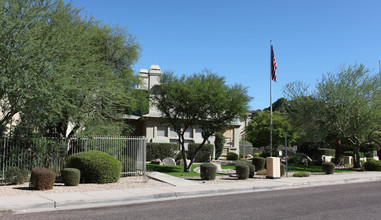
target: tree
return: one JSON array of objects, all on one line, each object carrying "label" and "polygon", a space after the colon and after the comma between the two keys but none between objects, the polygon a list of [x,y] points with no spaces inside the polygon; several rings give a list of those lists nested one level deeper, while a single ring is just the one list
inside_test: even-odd
[{"label": "tree", "polygon": [[[252,119],[249,123],[247,127],[245,128],[246,140],[252,143],[253,147],[259,147],[268,146],[270,142],[270,112],[266,110],[266,111],[261,112],[257,115],[252,117]],[[285,135],[284,130],[285,126],[288,126],[288,130],[287,135],[288,143],[291,144],[295,142],[298,137],[297,132],[295,132],[290,123],[289,118],[285,114],[278,111],[274,111],[273,114],[273,145],[275,150],[278,147],[283,145],[285,140]]]},{"label": "tree", "polygon": [[224,146],[226,142],[224,135],[220,132],[216,132],[215,135],[215,159],[217,159],[222,155]]},{"label": "tree", "polygon": [[162,75],[160,88],[156,92],[154,99],[154,103],[173,127],[178,136],[178,141],[181,147],[183,158],[185,158],[185,142],[184,133],[188,128],[197,127],[201,128],[203,140],[196,149],[190,161],[189,166],[184,160],[184,172],[189,172],[193,163],[195,157],[198,152],[212,135],[230,125],[234,119],[247,113],[248,109],[248,103],[250,98],[247,94],[247,89],[237,84],[230,86],[226,85],[225,79],[208,71],[198,74],[194,74],[190,76],[185,76],[177,77],[170,73],[166,73]]},{"label": "tree", "polygon": [[118,28],[113,28],[96,22],[94,18],[87,19],[80,16],[81,10],[73,9],[71,4],[66,4],[62,1],[1,1],[0,22],[1,27],[0,36],[4,41],[0,42],[0,70],[2,83],[0,85],[0,105],[3,115],[1,125],[7,124],[15,113],[21,113],[22,121],[26,126],[37,126],[46,130],[66,136],[74,134],[80,127],[84,128],[99,125],[115,126],[121,124],[112,122],[123,114],[136,110],[139,100],[133,94],[134,88],[138,81],[137,77],[133,75],[132,65],[138,60],[140,49],[133,36],[125,31]]},{"label": "tree", "polygon": [[381,120],[381,116],[379,112],[380,104],[381,80],[378,74],[372,75],[363,65],[341,66],[337,73],[330,73],[323,76],[321,81],[317,83],[316,90],[309,93],[306,86],[299,82],[288,84],[285,89],[288,98],[292,100],[291,105],[292,110],[290,115],[296,125],[305,128],[306,134],[318,134],[316,137],[326,141],[335,140],[337,149],[335,158],[337,163],[340,163],[341,153],[341,142],[349,143],[355,152],[354,159],[354,167],[360,167],[359,150],[374,142],[371,134],[375,134],[379,127]]}]

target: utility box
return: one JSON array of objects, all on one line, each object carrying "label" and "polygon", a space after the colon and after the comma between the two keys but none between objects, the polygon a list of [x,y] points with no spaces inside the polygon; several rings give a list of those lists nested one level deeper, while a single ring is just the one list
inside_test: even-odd
[{"label": "utility box", "polygon": [[279,179],[281,178],[280,171],[280,158],[278,157],[267,157],[267,162],[266,160],[267,166],[267,174],[266,178],[273,179]]}]

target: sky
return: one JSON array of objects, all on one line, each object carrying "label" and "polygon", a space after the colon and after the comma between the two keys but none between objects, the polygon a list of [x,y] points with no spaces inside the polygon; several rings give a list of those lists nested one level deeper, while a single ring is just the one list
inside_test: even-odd
[{"label": "sky", "polygon": [[163,71],[170,71],[178,75],[198,73],[206,69],[225,77],[228,85],[241,84],[249,89],[247,94],[254,98],[250,103],[251,110],[267,108],[270,104],[270,40],[272,40],[277,64],[277,83],[273,82],[273,102],[284,96],[282,90],[287,83],[299,80],[313,87],[323,74],[337,72],[340,65],[363,64],[374,73],[378,73],[381,56],[381,0],[253,0],[138,0],[75,0],[71,2],[75,8],[82,8],[86,14],[105,24],[121,27],[134,36],[142,48],[140,59],[133,67],[136,74],[142,69],[149,69],[151,65],[159,65]]}]

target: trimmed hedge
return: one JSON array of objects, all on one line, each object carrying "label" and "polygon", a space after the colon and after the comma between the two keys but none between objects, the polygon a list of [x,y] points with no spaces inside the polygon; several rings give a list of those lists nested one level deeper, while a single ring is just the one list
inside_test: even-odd
[{"label": "trimmed hedge", "polygon": [[117,182],[121,174],[122,170],[122,163],[110,155],[106,153],[99,151],[88,151],[84,152],[73,154],[67,158],[66,163],[66,168],[75,168],[80,170],[81,174],[80,183],[99,183],[101,184],[106,183]]},{"label": "trimmed hedge", "polygon": [[335,149],[323,148],[318,148],[317,151],[319,155],[334,156],[335,156]]},{"label": "trimmed hedge", "polygon": [[294,177],[309,177],[309,173],[305,172],[296,172],[298,173],[294,173],[293,176]]},{"label": "trimmed hedge", "polygon": [[265,166],[266,162],[266,159],[262,157],[253,157],[252,160],[252,162],[255,167],[255,171],[263,170]]},{"label": "trimmed hedge", "polygon": [[238,160],[238,155],[236,153],[232,152],[228,152],[227,155],[227,160]]},{"label": "trimmed hedge", "polygon": [[46,168],[40,167],[36,167],[38,168],[33,168],[31,174],[29,185],[30,188],[36,190],[49,190],[53,189],[54,184],[56,176],[56,173],[53,171]]},{"label": "trimmed hedge", "polygon": [[378,161],[372,158],[369,158],[364,164],[364,169],[367,171],[381,171],[381,161]]},{"label": "trimmed hedge", "polygon": [[66,186],[75,186],[79,185],[80,181],[80,170],[79,170],[75,168],[66,168],[62,170],[61,171],[61,175],[62,181],[65,185]]},{"label": "trimmed hedge", "polygon": [[[209,162],[212,157],[214,149],[214,145],[212,144],[204,144],[201,149],[202,150],[198,151],[194,160],[194,162]],[[190,143],[188,146],[188,159],[192,158],[196,149],[199,147],[200,143]]]},{"label": "trimmed hedge", "polygon": [[4,182],[10,183],[13,184],[22,184],[27,180],[28,176],[28,170],[23,170],[18,167],[16,167],[12,166],[14,167],[9,167],[5,170],[4,177]]},{"label": "trimmed hedge", "polygon": [[146,150],[146,160],[149,161],[159,158],[162,160],[167,157],[171,157],[174,158],[179,149],[179,145],[175,143],[147,143]]},{"label": "trimmed hedge", "polygon": [[322,167],[323,171],[327,174],[333,174],[335,170],[335,164],[331,162],[324,162],[323,164],[322,162]]},{"label": "trimmed hedge", "polygon": [[241,161],[237,161],[237,164],[241,164],[249,166],[249,178],[254,178],[255,170],[255,166],[249,162],[248,161],[244,161],[240,160]]},{"label": "trimmed hedge", "polygon": [[216,176],[217,169],[216,165],[215,165],[211,163],[200,164],[200,175],[201,179],[208,180],[214,180]]},{"label": "trimmed hedge", "polygon": [[238,179],[248,179],[249,177],[249,166],[245,164],[236,164],[236,174],[238,175]]}]

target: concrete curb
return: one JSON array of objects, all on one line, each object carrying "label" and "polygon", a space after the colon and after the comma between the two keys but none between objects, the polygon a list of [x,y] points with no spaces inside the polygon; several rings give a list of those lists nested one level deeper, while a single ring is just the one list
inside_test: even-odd
[{"label": "concrete curb", "polygon": [[0,206],[0,213],[10,211],[8,210],[16,211],[16,213],[25,212],[52,211],[60,209],[73,209],[94,207],[116,205],[120,205],[174,199],[179,199],[197,197],[223,195],[228,194],[247,193],[274,190],[292,189],[331,185],[353,183],[381,181],[381,174],[374,173],[367,176],[361,175],[350,177],[331,176],[317,177],[313,181],[307,178],[272,180],[245,182],[241,182],[233,184],[229,183],[213,184],[201,184],[185,186],[170,186],[151,188],[142,188],[123,190],[95,191],[76,193],[54,194],[47,194],[36,196],[1,197]]}]

